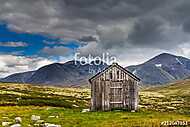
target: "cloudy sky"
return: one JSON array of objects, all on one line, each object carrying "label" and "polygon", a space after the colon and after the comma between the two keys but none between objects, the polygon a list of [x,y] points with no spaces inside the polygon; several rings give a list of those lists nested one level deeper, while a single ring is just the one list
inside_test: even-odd
[{"label": "cloudy sky", "polygon": [[90,54],[94,56],[100,55],[103,53],[110,53],[110,55],[116,56],[119,63],[124,66],[138,64],[143,62],[161,53],[166,52],[187,57],[190,58],[190,0],[0,0],[0,78],[16,72],[21,72],[30,70],[34,70],[42,66],[55,62],[65,62],[69,60],[72,60],[75,53],[79,53],[83,56],[87,56]]}]

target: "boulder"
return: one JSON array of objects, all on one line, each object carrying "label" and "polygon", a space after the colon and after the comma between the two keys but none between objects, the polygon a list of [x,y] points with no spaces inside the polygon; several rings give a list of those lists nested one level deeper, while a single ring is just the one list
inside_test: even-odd
[{"label": "boulder", "polygon": [[84,109],[81,111],[82,113],[86,112],[90,112],[90,109]]},{"label": "boulder", "polygon": [[35,122],[39,120],[40,120],[40,116],[32,115],[31,117],[31,121]]},{"label": "boulder", "polygon": [[16,123],[22,123],[22,118],[20,117],[16,117],[15,120]]},{"label": "boulder", "polygon": [[11,125],[10,127],[21,127],[21,124],[13,124],[15,125]]},{"label": "boulder", "polygon": [[9,126],[9,125],[13,123],[11,122],[2,122],[2,126],[5,127]]},{"label": "boulder", "polygon": [[45,122],[44,127],[61,127],[61,125],[57,125],[48,123],[46,123]]}]

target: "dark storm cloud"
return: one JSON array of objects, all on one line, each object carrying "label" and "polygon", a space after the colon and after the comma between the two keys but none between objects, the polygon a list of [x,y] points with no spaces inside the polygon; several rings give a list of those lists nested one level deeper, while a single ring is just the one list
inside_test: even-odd
[{"label": "dark storm cloud", "polygon": [[190,10],[190,1],[184,1],[182,2],[181,3],[181,4],[175,7],[174,12],[176,12],[175,15],[176,18],[179,18],[175,20],[178,21],[180,25],[181,22],[182,24],[182,25],[184,32],[190,33],[190,14],[189,16]]},{"label": "dark storm cloud", "polygon": [[84,42],[90,42],[97,41],[97,38],[93,36],[84,36],[80,38],[79,41]]},{"label": "dark storm cloud", "polygon": [[183,28],[184,32],[190,33],[190,18],[189,20],[185,21],[183,25]]},{"label": "dark storm cloud", "polygon": [[143,1],[135,0],[39,0],[35,1],[29,0],[0,0],[1,3],[0,8],[0,19],[1,19],[10,23],[10,27],[14,29],[23,31],[32,32],[37,32],[54,34],[58,36],[72,38],[76,39],[87,34],[95,34],[95,30],[97,25],[102,24],[102,25],[106,24],[110,22],[116,22],[122,20],[128,20],[128,18],[135,18],[146,14],[158,8],[162,7],[168,0],[163,0],[162,2],[157,0],[141,0]]},{"label": "dark storm cloud", "polygon": [[126,29],[121,29],[126,26],[123,26],[118,25],[116,26],[109,26],[107,27],[101,26],[97,28],[97,35],[99,36],[100,42],[99,40],[98,45],[102,48],[106,50],[108,49],[117,48],[121,48],[125,47],[125,42],[126,44],[127,37],[126,35],[128,34]]},{"label": "dark storm cloud", "polygon": [[128,18],[133,17],[140,16],[153,10],[160,7],[164,4],[168,2],[170,0],[165,0],[161,2],[157,0],[141,0],[143,1],[135,0],[87,0],[89,1],[83,0],[64,0],[64,3],[62,1],[62,5],[64,4],[65,8],[66,8],[69,10],[71,10],[67,13],[69,17],[76,18],[76,17],[81,18],[86,18],[90,20],[98,22],[107,20],[119,20]]},{"label": "dark storm cloud", "polygon": [[[66,39],[71,39],[89,42],[85,47],[81,48],[86,51],[91,51],[89,45],[97,46],[97,50],[101,48],[101,51],[113,49],[118,50],[122,50],[135,49],[137,47],[150,47],[153,49],[167,49],[164,47],[169,47],[172,49],[176,48],[181,43],[188,42],[190,29],[190,18],[189,14],[190,10],[190,2],[187,0],[0,0],[0,20],[7,22],[10,28],[14,30],[35,33],[41,33],[54,35]],[[91,44],[91,41],[96,41],[94,37],[96,35],[100,40]]]},{"label": "dark storm cloud", "polygon": [[163,27],[164,23],[161,19],[160,21],[160,17],[150,17],[146,18],[142,18],[135,22],[134,27],[130,34],[129,35],[129,42],[135,45],[144,45],[148,46],[150,45],[154,45],[158,43],[165,42],[165,35],[163,33],[164,29]]},{"label": "dark storm cloud", "polygon": [[182,22],[186,20],[188,17],[189,19],[190,5],[190,1],[182,0],[178,2],[175,2],[179,4],[174,4],[176,5],[172,8],[173,10],[169,13],[172,15],[169,15],[171,18],[172,16],[175,17],[175,21],[182,21]]}]

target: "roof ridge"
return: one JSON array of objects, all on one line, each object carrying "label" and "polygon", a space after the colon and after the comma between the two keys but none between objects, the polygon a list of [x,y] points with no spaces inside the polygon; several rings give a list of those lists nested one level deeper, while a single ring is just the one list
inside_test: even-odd
[{"label": "roof ridge", "polygon": [[113,63],[104,69],[93,76],[89,79],[89,82],[91,82],[91,80],[95,78],[95,77],[99,75],[108,69],[113,66],[116,66],[122,69],[127,72],[130,76],[139,81],[140,81],[140,78],[139,78],[135,75],[123,67],[119,65],[120,64],[113,62],[115,63]]}]

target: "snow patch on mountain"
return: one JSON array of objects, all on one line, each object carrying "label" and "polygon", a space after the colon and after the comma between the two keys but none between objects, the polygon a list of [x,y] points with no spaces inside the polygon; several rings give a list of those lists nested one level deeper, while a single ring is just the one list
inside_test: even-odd
[{"label": "snow patch on mountain", "polygon": [[177,58],[176,57],[176,61],[182,65],[183,63]]},{"label": "snow patch on mountain", "polygon": [[156,67],[162,67],[162,64],[155,64]]},{"label": "snow patch on mountain", "polygon": [[136,74],[137,72],[137,70],[135,70],[131,73]]}]

